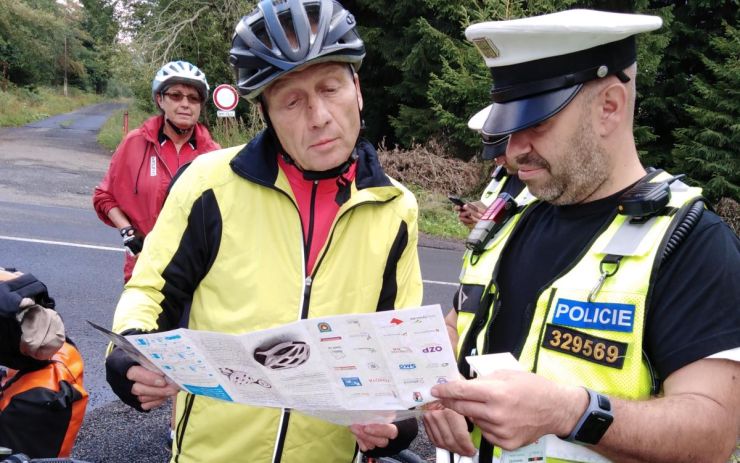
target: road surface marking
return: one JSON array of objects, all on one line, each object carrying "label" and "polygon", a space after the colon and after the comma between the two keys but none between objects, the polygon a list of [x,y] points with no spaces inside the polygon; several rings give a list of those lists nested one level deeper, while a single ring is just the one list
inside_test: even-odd
[{"label": "road surface marking", "polygon": [[[126,249],[103,246],[85,244],[69,242],[24,238],[0,235],[0,240],[19,241],[24,242],[74,247],[107,251],[120,252],[125,252]],[[430,280],[422,280],[423,284],[428,284],[452,286],[458,286],[458,283],[454,282],[449,282]]]},{"label": "road surface marking", "polygon": [[14,237],[10,236],[0,235],[0,239],[5,240],[26,242],[35,243],[56,245],[100,250],[119,252],[125,252],[125,249],[104,246],[92,245],[77,243],[46,240],[26,238]]}]

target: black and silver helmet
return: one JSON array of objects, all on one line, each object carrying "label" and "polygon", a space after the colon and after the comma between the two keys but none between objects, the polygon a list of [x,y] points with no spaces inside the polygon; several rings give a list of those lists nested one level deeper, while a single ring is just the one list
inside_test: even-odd
[{"label": "black and silver helmet", "polygon": [[357,31],[355,18],[336,0],[262,0],[254,11],[240,20],[234,34],[229,59],[236,72],[237,87],[241,95],[254,102],[266,86],[280,77],[305,65],[331,61],[348,63],[358,70],[365,55],[364,44]]}]

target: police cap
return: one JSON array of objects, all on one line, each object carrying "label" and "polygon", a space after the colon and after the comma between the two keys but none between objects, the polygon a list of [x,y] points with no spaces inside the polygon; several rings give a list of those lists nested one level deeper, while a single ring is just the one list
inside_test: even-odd
[{"label": "police cap", "polygon": [[574,98],[585,82],[615,74],[624,82],[627,78],[622,71],[637,61],[634,34],[658,29],[663,21],[657,16],[615,13],[591,10],[576,9],[550,14],[520,19],[479,23],[469,26],[465,32],[466,36],[478,49],[490,69],[494,84],[491,90],[492,105],[471,118],[469,128],[480,131],[484,139],[499,140],[512,133],[535,125],[558,113]]}]

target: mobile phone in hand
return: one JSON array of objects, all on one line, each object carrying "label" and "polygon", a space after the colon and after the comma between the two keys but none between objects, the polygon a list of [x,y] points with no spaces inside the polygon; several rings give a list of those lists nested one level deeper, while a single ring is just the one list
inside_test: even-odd
[{"label": "mobile phone in hand", "polygon": [[459,197],[454,195],[448,195],[448,199],[454,204],[457,206],[461,207],[465,205],[467,203]]}]

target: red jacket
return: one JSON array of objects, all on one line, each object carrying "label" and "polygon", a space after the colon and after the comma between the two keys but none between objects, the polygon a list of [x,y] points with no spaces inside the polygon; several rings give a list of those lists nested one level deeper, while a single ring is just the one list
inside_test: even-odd
[{"label": "red jacket", "polygon": [[[102,181],[95,189],[93,197],[93,205],[100,219],[109,226],[115,226],[108,217],[108,212],[115,207],[120,208],[128,218],[137,232],[145,236],[151,231],[164,202],[171,181],[176,172],[171,172],[162,156],[158,139],[159,131],[164,121],[163,116],[159,115],[149,119],[126,136],[113,154],[108,171]],[[200,154],[221,148],[202,124],[197,124],[194,133],[196,148],[195,152],[181,151],[186,153],[179,161],[179,165],[183,165],[191,161]],[[124,282],[129,280],[136,260],[127,254],[124,266]]]}]

